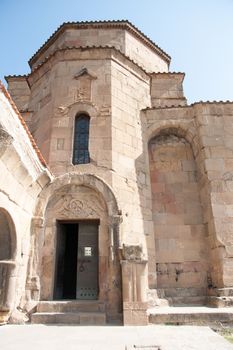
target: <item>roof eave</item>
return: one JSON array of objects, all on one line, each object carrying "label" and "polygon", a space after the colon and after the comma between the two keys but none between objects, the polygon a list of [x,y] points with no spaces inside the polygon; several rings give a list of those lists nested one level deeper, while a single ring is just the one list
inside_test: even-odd
[{"label": "roof eave", "polygon": [[111,27],[121,27],[127,30],[135,35],[154,51],[164,59],[169,65],[170,63],[171,57],[142,32],[130,22],[127,20],[120,20],[118,21],[98,21],[76,22],[66,22],[61,25],[48,39],[38,50],[30,59],[28,62],[31,67],[42,53],[46,51],[49,46],[53,44],[56,40],[65,30],[73,28],[76,29],[97,28],[102,27],[108,28]]}]

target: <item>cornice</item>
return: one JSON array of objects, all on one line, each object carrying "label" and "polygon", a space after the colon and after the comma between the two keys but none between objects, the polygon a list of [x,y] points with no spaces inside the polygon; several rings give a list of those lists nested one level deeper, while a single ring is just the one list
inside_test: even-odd
[{"label": "cornice", "polygon": [[39,56],[47,50],[65,30],[70,29],[112,29],[116,28],[126,30],[137,38],[153,51],[155,52],[163,59],[169,64],[171,59],[171,57],[156,44],[148,37],[135,26],[127,20],[118,20],[114,21],[96,21],[74,22],[66,22],[61,25],[48,39],[37,51],[28,61],[30,67],[35,63]]},{"label": "cornice", "polygon": [[14,80],[16,78],[18,80],[26,80],[28,76],[29,75],[24,74],[26,75],[12,75],[4,76],[4,77],[8,84],[11,79]]},{"label": "cornice", "polygon": [[179,108],[191,108],[196,106],[207,105],[213,106],[216,105],[221,106],[219,105],[224,105],[231,104],[233,107],[233,101],[229,101],[229,100],[224,101],[220,100],[221,101],[201,101],[195,102],[191,104],[187,105],[173,105],[169,106],[153,107],[148,107],[144,109],[142,109],[143,112],[155,110],[162,110]]},{"label": "cornice", "polygon": [[26,79],[30,78],[36,72],[49,61],[59,53],[62,52],[72,50],[76,50],[82,53],[82,52],[90,50],[104,50],[115,53],[119,55],[128,61],[142,71],[145,75],[149,76],[148,72],[141,66],[133,60],[128,57],[128,56],[124,54],[119,50],[114,47],[110,46],[83,46],[79,47],[71,46],[73,47],[67,46],[66,47],[60,48],[55,51],[49,55],[39,64],[33,69],[31,73],[29,73],[26,77]]}]

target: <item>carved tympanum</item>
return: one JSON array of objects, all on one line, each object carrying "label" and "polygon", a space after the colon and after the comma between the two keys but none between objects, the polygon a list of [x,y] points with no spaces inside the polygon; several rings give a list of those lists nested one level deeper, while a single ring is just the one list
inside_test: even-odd
[{"label": "carved tympanum", "polygon": [[57,213],[58,211],[59,216],[67,217],[94,218],[98,218],[102,216],[103,214],[104,209],[99,205],[98,200],[95,195],[89,195],[88,198],[83,199],[69,194],[64,197],[57,202],[56,206],[58,209]]}]

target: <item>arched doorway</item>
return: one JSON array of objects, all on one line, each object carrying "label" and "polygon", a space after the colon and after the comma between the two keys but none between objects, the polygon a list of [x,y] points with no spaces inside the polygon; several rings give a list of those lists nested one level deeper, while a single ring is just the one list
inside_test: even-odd
[{"label": "arched doorway", "polygon": [[[111,189],[101,180],[93,175],[84,175],[72,174],[71,178],[64,175],[57,179],[43,191],[39,199],[35,219],[32,224],[33,237],[38,237],[34,244],[37,248],[37,257],[31,265],[34,270],[29,271],[32,280],[35,279],[35,272],[39,275],[40,283],[40,300],[48,301],[59,300],[96,300],[104,304],[108,319],[121,317],[122,309],[121,271],[118,253],[119,243],[119,210]],[[39,227],[35,225],[40,214],[43,222]]]},{"label": "arched doorway", "polygon": [[174,128],[161,131],[158,135],[151,139],[149,143],[149,152],[150,172],[152,195],[152,209],[154,228],[156,256],[157,287],[160,296],[169,300],[170,304],[174,305],[185,304],[204,304],[206,300],[207,286],[207,276],[209,267],[207,247],[208,245],[208,237],[204,223],[198,183],[198,174],[196,164],[190,143]]},{"label": "arched doorway", "polygon": [[15,267],[16,242],[15,227],[12,219],[10,215],[4,208],[0,208],[0,316],[10,311],[13,301],[11,296],[15,293],[11,290],[11,279],[12,271]]}]

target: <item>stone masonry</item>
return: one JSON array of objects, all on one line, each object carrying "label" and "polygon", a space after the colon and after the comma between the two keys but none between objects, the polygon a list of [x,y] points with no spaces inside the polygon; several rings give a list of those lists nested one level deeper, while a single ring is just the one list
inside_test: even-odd
[{"label": "stone masonry", "polygon": [[[21,322],[38,317],[45,323],[50,312],[70,313],[77,322],[97,322],[100,313],[103,320],[133,324],[148,324],[147,309],[152,306],[167,305],[192,305],[231,306],[233,297],[233,102],[198,102],[188,106],[183,90],[184,73],[169,72],[170,57],[161,49],[128,21],[66,23],[59,27],[29,61],[31,72],[26,76],[6,76],[9,94],[1,84],[0,145],[0,321]],[[64,301],[54,301],[54,293],[58,272],[58,230],[60,223],[80,225],[84,223],[98,223],[98,299],[92,302],[73,300],[65,308]],[[90,162],[79,164],[72,163],[75,133],[75,121],[81,114],[90,118],[88,148]],[[76,309],[85,310],[86,314],[74,318]]]}]

